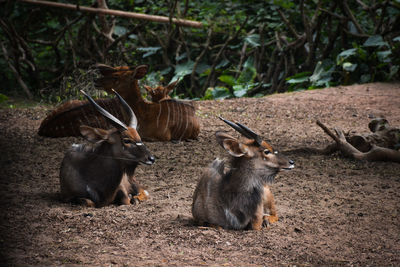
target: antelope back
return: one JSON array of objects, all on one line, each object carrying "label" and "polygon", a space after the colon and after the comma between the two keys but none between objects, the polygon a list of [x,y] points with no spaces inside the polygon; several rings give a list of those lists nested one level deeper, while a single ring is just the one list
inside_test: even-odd
[{"label": "antelope back", "polygon": [[[112,126],[102,115],[98,113],[88,101],[73,100],[65,103],[54,110],[42,121],[38,131],[38,134],[42,136],[53,137],[81,136],[79,128],[81,125],[85,125],[97,128],[108,129],[112,127]],[[129,122],[128,115],[123,110],[117,99],[97,99],[96,101],[100,106],[114,114],[117,118],[125,123]]]},{"label": "antelope back", "polygon": [[157,103],[145,103],[137,108],[140,108],[139,123],[139,131],[144,140],[157,140],[164,141],[177,140],[196,139],[200,131],[200,125],[195,113],[195,108],[191,102],[185,102],[171,99],[167,99]]}]

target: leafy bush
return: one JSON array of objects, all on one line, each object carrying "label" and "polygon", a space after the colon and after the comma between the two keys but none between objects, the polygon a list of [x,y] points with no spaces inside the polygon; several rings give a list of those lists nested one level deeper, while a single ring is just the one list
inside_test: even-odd
[{"label": "leafy bush", "polygon": [[[84,85],[80,85],[77,73],[87,77],[96,62],[117,65],[149,64],[149,73],[143,82],[153,85],[160,82],[166,83],[180,78],[180,83],[175,93],[177,97],[210,99],[232,97],[257,96],[278,92],[326,87],[331,85],[399,80],[400,49],[400,1],[330,1],[326,0],[306,1],[273,0],[261,1],[205,1],[107,0],[108,8],[113,9],[201,21],[205,25],[201,29],[124,18],[98,15],[34,5],[17,1],[5,1],[0,4],[0,61],[2,85],[1,92],[7,94],[16,91],[54,101],[60,101],[74,96],[81,86],[91,86],[84,77]],[[83,6],[101,3],[102,1],[83,0],[78,3]]]}]

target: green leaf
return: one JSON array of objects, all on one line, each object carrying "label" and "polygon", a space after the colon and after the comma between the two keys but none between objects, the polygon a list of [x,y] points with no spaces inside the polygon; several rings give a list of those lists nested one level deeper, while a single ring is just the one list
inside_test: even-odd
[{"label": "green leaf", "polygon": [[175,70],[175,74],[171,81],[174,81],[180,79],[189,74],[191,74],[192,70],[193,70],[194,62],[190,60],[186,62],[181,64],[176,65]]},{"label": "green leaf", "polygon": [[249,83],[253,82],[257,74],[256,71],[257,70],[253,67],[250,67],[243,69],[242,73],[241,71],[239,78],[238,76],[237,84],[240,84]]},{"label": "green leaf", "polygon": [[392,53],[392,51],[391,50],[387,50],[385,51],[381,51],[377,52],[377,56],[379,61],[382,62],[383,62],[387,63],[391,61],[389,57]]},{"label": "green leaf", "polygon": [[213,98],[216,99],[223,99],[227,98],[232,97],[231,93],[230,93],[228,88],[224,87],[215,87],[212,91]]},{"label": "green leaf", "polygon": [[161,47],[157,46],[159,47],[138,47],[137,50],[142,52],[146,52],[143,56],[143,58],[145,58],[152,55],[156,54],[161,48]]},{"label": "green leaf", "polygon": [[245,42],[246,42],[252,46],[253,47],[257,47],[261,45],[260,42],[260,35],[258,34],[251,34],[245,37]]},{"label": "green leaf", "polygon": [[8,97],[5,95],[0,93],[0,103],[4,102],[8,100]]},{"label": "green leaf", "polygon": [[357,65],[358,64],[354,64],[350,62],[344,62],[342,67],[344,67],[342,68],[346,71],[352,72],[356,69]]},{"label": "green leaf", "polygon": [[367,83],[371,81],[371,75],[369,74],[363,74],[362,76],[361,74],[360,81],[362,83]]},{"label": "green leaf", "polygon": [[114,27],[114,34],[120,37],[121,36],[127,33],[128,30],[124,27],[122,26],[118,26],[118,25]]},{"label": "green leaf", "polygon": [[227,59],[224,59],[214,68],[218,69],[222,68],[226,66],[230,63]]},{"label": "green leaf", "polygon": [[338,54],[337,57],[337,65],[341,65],[345,59],[349,58],[349,57],[357,54],[357,48],[353,48],[351,49],[345,50]]},{"label": "green leaf", "polygon": [[295,78],[287,80],[287,83],[292,84],[297,84],[309,81],[309,77],[303,77],[299,78]]},{"label": "green leaf", "polygon": [[234,96],[240,98],[238,97],[242,97],[246,95],[248,90],[247,86],[241,85],[237,85],[233,86],[233,92]]},{"label": "green leaf", "polygon": [[366,47],[376,47],[387,46],[389,47],[388,43],[383,40],[382,36],[378,35],[372,35],[374,36],[370,36],[364,43],[363,46]]},{"label": "green leaf", "polygon": [[234,77],[230,75],[222,75],[217,78],[222,82],[226,83],[227,85],[232,86],[236,84],[236,81]]},{"label": "green leaf", "polygon": [[316,66],[313,73],[310,77],[310,82],[311,82],[313,86],[318,86],[316,87],[322,86],[329,87],[329,83],[332,79],[332,74],[335,68],[335,67],[334,63],[330,60],[324,60],[323,62],[319,61]]},{"label": "green leaf", "polygon": [[389,77],[388,78],[389,80],[393,78],[394,76],[399,74],[400,66],[398,65],[393,65],[392,67],[391,65]]}]

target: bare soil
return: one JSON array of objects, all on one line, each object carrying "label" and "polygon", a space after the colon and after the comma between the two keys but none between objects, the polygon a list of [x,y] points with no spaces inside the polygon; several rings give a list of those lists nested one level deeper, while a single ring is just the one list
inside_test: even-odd
[{"label": "bare soil", "polygon": [[[138,205],[124,206],[112,206],[96,209],[59,202],[59,168],[64,153],[71,144],[82,142],[80,138],[46,138],[36,135],[39,124],[51,108],[43,106],[23,109],[0,109],[0,199],[1,209],[0,240],[1,266],[71,266],[80,265],[103,266],[248,266],[325,265],[356,266],[400,266],[400,164],[384,162],[360,162],[345,158],[338,154],[325,156],[293,151],[301,147],[322,147],[332,142],[314,122],[319,119],[329,126],[364,133],[368,132],[367,125],[371,117],[385,117],[393,125],[400,126],[400,84],[377,83],[282,94],[255,99],[238,99],[219,101],[201,101],[197,103],[202,128],[198,141],[171,143],[154,142],[146,144],[156,157],[156,165],[140,166],[136,172],[137,180],[146,186],[151,195],[149,200]],[[295,170],[279,173],[272,188],[277,204],[279,221],[260,231],[237,231],[194,226],[191,218],[192,195],[203,168],[216,157],[226,158],[227,153],[217,145],[214,135],[217,130],[225,130],[235,134],[227,125],[217,119],[216,114],[240,122],[255,130],[296,163]]]}]

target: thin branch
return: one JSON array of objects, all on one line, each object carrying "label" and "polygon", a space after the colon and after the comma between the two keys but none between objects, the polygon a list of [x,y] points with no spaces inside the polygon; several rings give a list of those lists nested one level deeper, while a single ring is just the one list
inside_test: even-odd
[{"label": "thin branch", "polygon": [[295,29],[295,28],[288,20],[280,9],[277,10],[279,14],[283,21],[290,31],[297,39],[301,37],[300,36]]},{"label": "thin branch", "polygon": [[182,19],[172,18],[172,20],[168,17],[152,15],[142,14],[140,13],[128,12],[116,10],[97,8],[88,7],[70,4],[59,3],[55,2],[35,0],[19,0],[19,1],[28,3],[48,6],[68,9],[87,12],[91,13],[104,14],[137,19],[143,20],[147,20],[155,22],[168,23],[172,22],[178,25],[190,27],[200,28],[203,26],[201,22],[186,20]]},{"label": "thin branch", "polygon": [[0,45],[2,49],[3,53],[3,55],[10,68],[14,74],[18,82],[24,91],[27,95],[30,100],[31,98],[32,100],[33,96],[28,87],[23,80],[21,76],[18,72],[14,66],[11,62],[6,49],[3,43],[4,42],[0,42]]},{"label": "thin branch", "polygon": [[213,33],[212,27],[210,27],[207,34],[206,42],[204,48],[200,54],[196,57],[193,68],[190,78],[191,79],[191,83],[190,92],[193,92],[194,86],[196,85],[195,76],[198,64],[210,47],[211,38]]},{"label": "thin branch", "polygon": [[357,29],[359,33],[364,35],[365,33],[360,25],[357,21],[350,9],[347,3],[347,0],[345,0],[342,2],[342,6],[343,6],[345,12],[353,23]]}]

